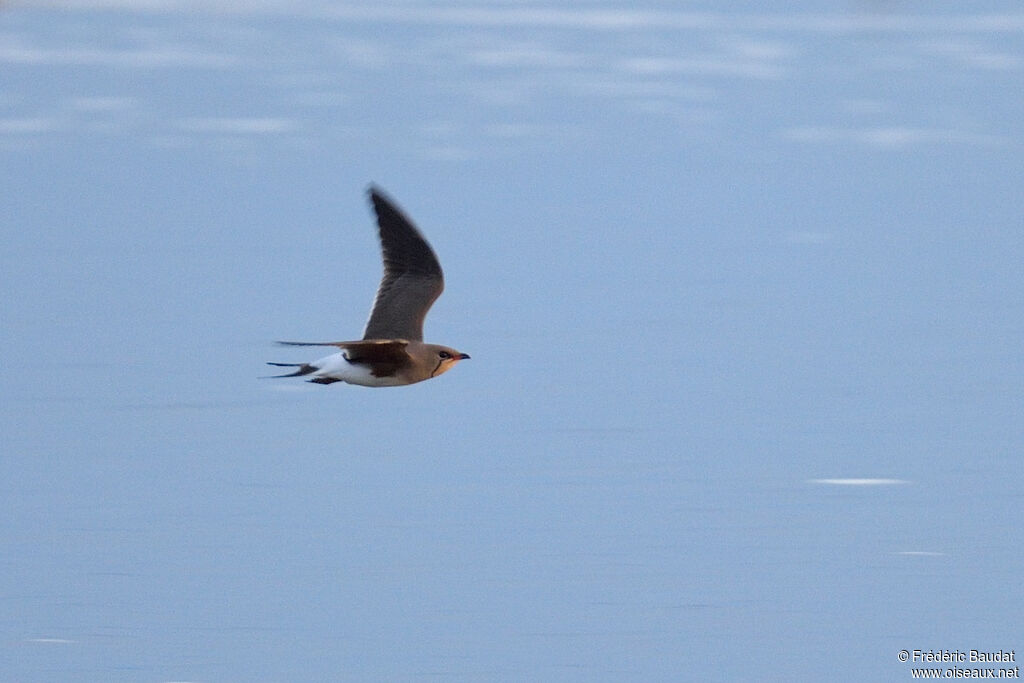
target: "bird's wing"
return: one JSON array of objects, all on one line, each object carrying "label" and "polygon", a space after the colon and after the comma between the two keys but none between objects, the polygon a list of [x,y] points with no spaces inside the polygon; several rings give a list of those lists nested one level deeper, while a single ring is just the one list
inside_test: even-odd
[{"label": "bird's wing", "polygon": [[371,187],[369,193],[377,218],[383,261],[384,273],[363,335],[363,339],[399,339],[422,341],[424,320],[430,307],[443,291],[443,272],[434,251],[410,220],[376,187]]},{"label": "bird's wing", "polygon": [[353,362],[404,364],[410,360],[406,348],[409,342],[403,339],[388,339],[386,340],[369,340],[326,342],[307,342],[279,341],[278,344],[292,346],[335,346],[346,352],[346,358]]}]

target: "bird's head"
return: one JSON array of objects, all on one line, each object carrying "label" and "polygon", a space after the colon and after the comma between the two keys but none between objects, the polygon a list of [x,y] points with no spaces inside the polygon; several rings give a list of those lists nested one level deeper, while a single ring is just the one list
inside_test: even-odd
[{"label": "bird's head", "polygon": [[435,367],[430,376],[435,377],[442,374],[456,365],[459,361],[470,358],[469,354],[462,353],[452,348],[438,345],[428,345],[433,357]]}]

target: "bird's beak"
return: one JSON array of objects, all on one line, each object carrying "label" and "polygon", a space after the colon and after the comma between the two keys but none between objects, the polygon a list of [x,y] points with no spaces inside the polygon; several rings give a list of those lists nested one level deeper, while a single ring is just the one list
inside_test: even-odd
[{"label": "bird's beak", "polygon": [[470,359],[470,356],[469,355],[465,353],[461,353],[459,357],[460,360],[469,359]]}]

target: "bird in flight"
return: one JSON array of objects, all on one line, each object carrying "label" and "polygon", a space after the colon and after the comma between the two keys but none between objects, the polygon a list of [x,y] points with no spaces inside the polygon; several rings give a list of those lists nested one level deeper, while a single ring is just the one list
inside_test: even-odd
[{"label": "bird in flight", "polygon": [[277,342],[289,346],[333,346],[341,350],[309,363],[268,363],[272,366],[297,368],[294,372],[273,377],[308,377],[309,382],[326,385],[338,382],[374,387],[408,385],[439,376],[469,356],[450,347],[423,342],[423,323],[429,309],[443,291],[443,271],[432,248],[412,222],[378,187],[370,186],[369,196],[376,214],[384,268],[384,272],[361,340],[330,342]]}]

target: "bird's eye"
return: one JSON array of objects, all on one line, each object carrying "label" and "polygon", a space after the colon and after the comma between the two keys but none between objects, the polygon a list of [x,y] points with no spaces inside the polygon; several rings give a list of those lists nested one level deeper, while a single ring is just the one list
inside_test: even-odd
[{"label": "bird's eye", "polygon": [[450,355],[447,351],[440,351],[439,353],[439,357],[443,359],[447,359],[451,357],[451,353]]}]

